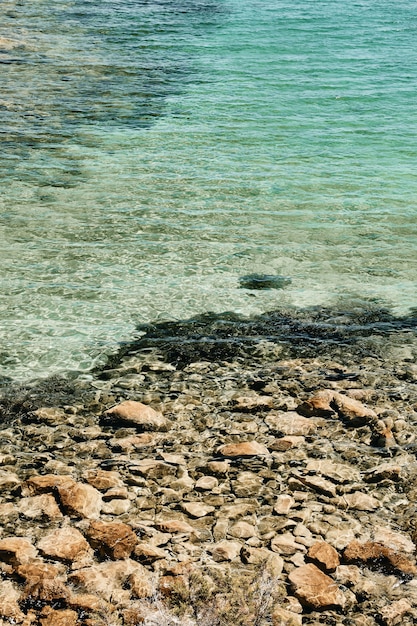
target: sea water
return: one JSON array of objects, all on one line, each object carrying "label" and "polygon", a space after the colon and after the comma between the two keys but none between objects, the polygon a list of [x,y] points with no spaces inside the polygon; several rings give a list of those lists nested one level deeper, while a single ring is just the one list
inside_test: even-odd
[{"label": "sea water", "polygon": [[[132,338],[139,323],[181,319],[207,311],[255,314],[281,307],[350,306],[359,301],[388,307],[402,315],[416,306],[417,234],[417,6],[412,0],[321,0],[18,0],[3,0],[0,6],[0,254],[1,290],[0,311],[2,374],[21,381],[63,371],[86,372],[121,341]],[[241,277],[254,274],[278,277],[277,288],[251,290]]]}]

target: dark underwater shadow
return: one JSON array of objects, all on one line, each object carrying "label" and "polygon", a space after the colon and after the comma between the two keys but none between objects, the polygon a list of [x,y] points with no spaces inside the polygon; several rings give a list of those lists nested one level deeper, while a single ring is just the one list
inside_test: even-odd
[{"label": "dark underwater shadow", "polygon": [[417,323],[417,309],[404,316],[396,316],[387,308],[367,304],[358,306],[338,308],[316,306],[303,309],[287,309],[271,311],[257,316],[244,317],[232,312],[220,313],[204,313],[186,320],[139,325],[138,332],[143,333],[139,340],[122,345],[117,354],[109,357],[109,368],[113,367],[127,355],[149,349],[156,349],[161,357],[181,368],[198,360],[218,361],[239,358],[248,359],[263,358],[265,344],[275,344],[281,347],[282,356],[311,358],[319,356],[357,358],[372,356],[383,358],[389,344],[410,343],[410,337],[416,337]]}]

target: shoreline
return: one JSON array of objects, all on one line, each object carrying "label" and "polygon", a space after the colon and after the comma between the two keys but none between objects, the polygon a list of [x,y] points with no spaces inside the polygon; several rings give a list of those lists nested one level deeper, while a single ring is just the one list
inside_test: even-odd
[{"label": "shoreline", "polygon": [[[8,390],[1,400],[0,460],[1,464],[0,534],[0,623],[77,625],[196,624],[255,624],[274,624],[412,625],[417,618],[417,569],[415,559],[415,499],[417,492],[417,380],[415,318],[392,318],[387,311],[345,316],[333,311],[310,311],[291,318],[276,312],[248,320],[231,314],[201,316],[185,322],[147,326],[141,339],[125,346],[87,381],[55,379]],[[261,616],[258,599],[262,585],[268,596]]]}]

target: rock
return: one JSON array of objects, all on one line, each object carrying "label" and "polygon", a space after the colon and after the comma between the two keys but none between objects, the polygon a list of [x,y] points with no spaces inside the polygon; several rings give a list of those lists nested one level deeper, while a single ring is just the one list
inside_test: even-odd
[{"label": "rock", "polygon": [[247,539],[256,536],[256,530],[254,526],[244,521],[239,521],[233,524],[229,530],[229,535],[236,538],[240,538]]},{"label": "rock", "polygon": [[195,489],[199,491],[211,491],[216,488],[217,488],[218,484],[218,479],[212,476],[201,476],[203,477],[199,478],[195,484]]},{"label": "rock", "polygon": [[337,552],[330,544],[320,541],[313,544],[308,551],[307,556],[312,561],[320,568],[330,572],[334,571],[340,564],[340,560]]},{"label": "rock", "polygon": [[413,575],[417,574],[417,569],[415,565],[409,558],[390,548],[381,544],[372,541],[361,543],[355,540],[350,543],[345,549],[343,555],[345,560],[349,563],[363,563],[378,570],[380,569],[393,572],[399,571],[407,575]]},{"label": "rock", "polygon": [[129,525],[119,522],[112,522],[92,521],[86,531],[86,535],[91,545],[101,556],[110,558],[114,560],[126,558],[130,556],[137,543],[137,536]]},{"label": "rock", "polygon": [[150,576],[146,569],[141,565],[129,559],[115,561],[107,561],[85,568],[77,570],[69,576],[69,581],[77,586],[82,590],[88,593],[92,593],[109,602],[127,602],[130,598],[130,591],[123,592],[129,578],[132,574],[136,573],[140,576],[149,576],[150,582]]},{"label": "rock", "polygon": [[382,481],[387,480],[395,482],[399,481],[401,477],[401,466],[391,463],[384,463],[366,472],[365,471],[364,479],[366,482],[373,483],[377,483]]},{"label": "rock", "polygon": [[274,609],[272,616],[272,626],[302,626],[302,616],[287,610],[279,606]]},{"label": "rock", "polygon": [[67,515],[83,518],[92,519],[97,519],[100,514],[102,506],[102,497],[99,491],[90,485],[81,483],[75,483],[71,485],[62,485],[57,487],[61,505]]},{"label": "rock", "polygon": [[343,419],[347,421],[348,425],[353,426],[361,426],[365,424],[371,424],[378,420],[377,415],[373,410],[366,407],[359,401],[339,393],[334,393],[333,398],[333,403],[339,416]]},{"label": "rock", "polygon": [[283,494],[278,497],[276,503],[273,510],[278,515],[288,515],[289,511],[295,504],[295,499],[291,496],[287,494]]},{"label": "rock", "polygon": [[50,494],[45,493],[40,495],[30,497],[21,499],[18,505],[18,510],[20,514],[29,519],[36,519],[45,516],[51,519],[61,518],[62,514],[54,497]]},{"label": "rock", "polygon": [[361,511],[373,511],[379,509],[381,505],[379,501],[375,498],[365,493],[357,491],[352,493],[346,494],[339,498],[338,499],[338,503],[341,508],[346,508]]},{"label": "rock", "polygon": [[288,435],[283,437],[278,438],[269,446],[270,450],[275,451],[281,451],[283,452],[293,448],[301,447],[305,442],[305,437],[301,436],[296,436]]},{"label": "rock", "polygon": [[297,412],[307,417],[317,416],[318,417],[331,418],[336,417],[336,413],[331,405],[335,391],[326,389],[319,392],[314,395],[306,401],[300,404],[297,408]]},{"label": "rock", "polygon": [[0,581],[0,617],[7,619],[7,623],[12,624],[21,623],[25,619],[25,615],[21,610],[19,606],[20,593],[17,590],[12,582],[7,580]]},{"label": "rock", "polygon": [[108,502],[104,502],[102,508],[102,514],[117,516],[122,515],[128,512],[132,505],[130,500],[124,499],[113,499]]},{"label": "rock", "polygon": [[132,595],[137,598],[150,598],[153,594],[153,588],[150,577],[148,572],[144,567],[140,570],[138,569],[130,575],[128,579],[128,583],[130,587]]},{"label": "rock", "polygon": [[78,622],[78,613],[70,609],[56,610],[48,606],[43,608],[39,621],[41,626],[77,626]]},{"label": "rock", "polygon": [[186,512],[190,516],[195,518],[199,518],[204,517],[215,511],[215,507],[204,504],[200,502],[184,502],[181,506],[182,510]]},{"label": "rock", "polygon": [[273,408],[274,402],[272,396],[261,396],[256,395],[252,396],[239,396],[233,399],[233,406],[234,410],[240,411],[255,412],[269,409]]},{"label": "rock", "polygon": [[153,446],[155,443],[156,439],[154,434],[148,432],[144,432],[137,435],[133,435],[126,437],[117,437],[109,441],[109,443],[113,450],[118,451],[122,451],[126,453],[129,453],[137,449]]},{"label": "rock", "polygon": [[43,555],[55,560],[60,560],[71,563],[89,560],[92,556],[92,552],[88,543],[82,534],[75,528],[68,526],[63,527],[51,532],[38,542],[38,548]]},{"label": "rock", "polygon": [[21,481],[16,473],[0,469],[0,489],[1,491],[13,489],[20,485]]},{"label": "rock", "polygon": [[273,432],[277,434],[296,436],[302,436],[309,435],[317,429],[317,424],[315,420],[304,417],[293,411],[287,412],[274,412],[269,414],[265,421]]},{"label": "rock", "polygon": [[129,466],[129,471],[134,474],[138,474],[148,479],[153,479],[158,480],[167,476],[172,476],[177,474],[177,470],[176,466],[158,460],[146,458],[135,462],[135,463]]},{"label": "rock", "polygon": [[335,582],[314,565],[310,563],[297,568],[289,574],[289,580],[294,590],[296,596],[302,604],[311,609],[321,609],[335,608],[343,609],[346,604],[346,599],[343,593]]},{"label": "rock", "polygon": [[261,490],[263,485],[263,481],[261,477],[254,473],[249,471],[245,471],[238,474],[237,479],[231,483],[232,489],[236,496],[240,498],[245,498],[258,495]]},{"label": "rock", "polygon": [[410,538],[398,532],[394,531],[390,528],[380,526],[376,526],[373,530],[373,540],[378,543],[381,543],[393,550],[399,551],[404,553],[411,554],[415,552],[415,544]]},{"label": "rock", "polygon": [[135,546],[134,553],[135,557],[140,561],[146,564],[150,564],[158,560],[167,558],[168,554],[166,551],[146,543],[140,543]]},{"label": "rock", "polygon": [[176,534],[174,533],[194,533],[197,531],[193,527],[186,522],[179,520],[171,519],[173,520],[161,520],[155,524],[156,528],[163,532]]},{"label": "rock", "polygon": [[285,533],[283,534],[279,534],[274,536],[271,542],[271,550],[280,554],[287,556],[292,555],[299,551],[305,552],[306,550],[304,546],[296,541],[294,537],[291,533]]},{"label": "rock", "polygon": [[301,483],[317,492],[329,497],[336,497],[336,486],[331,481],[327,480],[320,476],[302,476],[297,474],[296,477]]},{"label": "rock", "polygon": [[112,488],[124,487],[124,485],[119,472],[115,471],[107,471],[99,469],[94,469],[96,470],[91,470],[85,473],[84,477],[88,483],[96,489],[100,491],[106,491]]},{"label": "rock", "polygon": [[139,402],[128,400],[107,410],[104,414],[106,420],[116,424],[119,422],[145,430],[152,431],[167,431],[170,427],[170,422],[161,413],[156,411],[151,407]]},{"label": "rock", "polygon": [[305,470],[310,473],[319,474],[338,483],[346,483],[360,480],[360,474],[358,470],[350,465],[338,463],[336,463],[327,459],[313,459],[308,461]]},{"label": "rock", "polygon": [[20,565],[26,564],[35,559],[38,553],[37,549],[34,547],[28,539],[21,537],[11,537],[0,540],[0,561],[7,563],[16,568]]},{"label": "rock", "polygon": [[228,541],[224,540],[214,545],[214,547],[209,547],[214,561],[219,562],[227,561],[231,561],[237,558],[240,553],[241,548],[241,544],[237,542],[233,541]]},{"label": "rock", "polygon": [[70,475],[63,475],[48,474],[40,476],[36,475],[30,477],[24,484],[22,490],[22,496],[32,496],[52,492],[55,488],[64,486],[68,487],[73,485],[76,483]]},{"label": "rock", "polygon": [[403,617],[412,610],[412,605],[405,599],[403,598],[393,602],[380,610],[379,615],[381,622],[386,626],[395,626],[403,622]]},{"label": "rock", "polygon": [[263,445],[255,441],[247,441],[249,442],[244,442],[232,444],[227,444],[220,447],[217,452],[222,455],[226,457],[240,457],[263,456],[269,455],[268,449]]}]

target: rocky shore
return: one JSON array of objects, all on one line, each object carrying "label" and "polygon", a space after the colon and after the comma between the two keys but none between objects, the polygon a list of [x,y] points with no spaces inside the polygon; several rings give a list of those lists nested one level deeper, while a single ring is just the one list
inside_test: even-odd
[{"label": "rocky shore", "polygon": [[1,401],[0,460],[0,624],[55,626],[153,625],[222,626],[308,625],[407,626],[417,622],[416,508],[417,486],[417,380],[415,319],[397,321],[388,315],[344,317],[328,311],[291,318],[273,315],[245,322],[234,317],[200,318],[189,323],[146,328],[144,338],[119,350],[102,369],[83,379],[49,381],[26,387],[6,386]]}]

